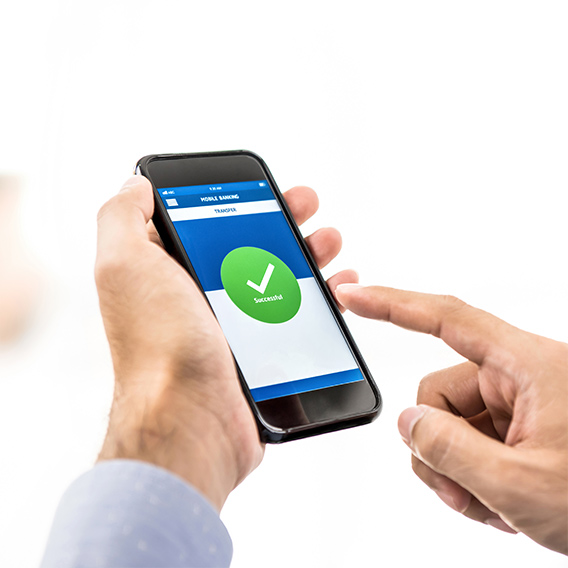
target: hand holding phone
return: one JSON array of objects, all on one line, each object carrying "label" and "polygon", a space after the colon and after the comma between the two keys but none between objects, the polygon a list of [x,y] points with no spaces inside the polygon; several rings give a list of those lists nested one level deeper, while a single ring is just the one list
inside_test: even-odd
[{"label": "hand holding phone", "polygon": [[[116,378],[115,392],[107,435],[99,459],[129,458],[143,460],[164,467],[190,482],[219,509],[230,491],[260,463],[263,452],[253,415],[242,394],[232,357],[218,324],[198,287],[188,273],[156,243],[159,239],[150,222],[154,208],[151,184],[144,177],[136,176],[127,182],[120,193],[109,201],[100,211],[96,268],[96,277],[105,329],[109,340]],[[307,188],[295,188],[284,194],[290,209],[299,222],[307,220],[317,210],[317,196]],[[323,265],[336,255],[340,246],[340,239],[334,230],[322,229],[310,238],[316,260]],[[330,287],[357,279],[351,270],[330,278]]]}]

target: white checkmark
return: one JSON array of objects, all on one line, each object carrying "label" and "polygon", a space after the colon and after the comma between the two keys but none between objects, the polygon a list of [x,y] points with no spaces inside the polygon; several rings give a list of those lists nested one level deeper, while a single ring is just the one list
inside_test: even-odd
[{"label": "white checkmark", "polygon": [[260,285],[257,285],[250,280],[247,281],[247,285],[257,291],[261,294],[265,294],[264,293],[274,270],[274,264],[269,263],[261,282]]}]

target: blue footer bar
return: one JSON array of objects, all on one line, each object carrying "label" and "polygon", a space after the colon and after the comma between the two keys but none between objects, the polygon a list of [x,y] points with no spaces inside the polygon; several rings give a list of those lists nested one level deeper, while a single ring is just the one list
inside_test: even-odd
[{"label": "blue footer bar", "polygon": [[359,381],[364,379],[361,372],[358,368],[345,371],[317,376],[313,377],[251,389],[252,396],[257,403],[266,400],[310,391]]}]

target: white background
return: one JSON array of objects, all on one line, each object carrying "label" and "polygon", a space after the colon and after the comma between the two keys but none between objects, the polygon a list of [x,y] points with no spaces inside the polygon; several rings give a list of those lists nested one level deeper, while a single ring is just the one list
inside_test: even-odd
[{"label": "white background", "polygon": [[[20,212],[23,235],[45,277],[44,300],[33,325],[19,343],[0,350],[0,565],[12,568],[37,564],[56,504],[68,483],[92,464],[103,437],[112,389],[112,372],[92,279],[96,211],[119,187],[141,155],[152,153],[248,148],[264,157],[282,189],[305,183],[319,190],[321,210],[305,231],[330,224],[342,229],[345,249],[325,274],[346,267],[358,268],[363,282],[456,295],[519,326],[547,336],[567,340],[566,206],[568,135],[568,7],[565,1],[477,1],[323,2],[66,1],[44,0],[3,3],[0,42],[0,170],[19,174],[25,181]],[[349,317],[349,323],[384,395],[384,414],[373,425],[267,449],[263,465],[233,493],[221,515],[234,539],[234,566],[562,566],[566,560],[521,536],[510,536],[466,519],[448,509],[411,473],[409,452],[397,435],[398,412],[413,404],[419,379],[430,371],[457,363],[461,359],[439,341],[382,324]]]}]

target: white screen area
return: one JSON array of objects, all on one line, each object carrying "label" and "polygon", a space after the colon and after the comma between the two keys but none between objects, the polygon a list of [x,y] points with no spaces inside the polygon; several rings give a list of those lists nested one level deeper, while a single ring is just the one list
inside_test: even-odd
[{"label": "white screen area", "polygon": [[356,363],[324,299],[314,278],[298,279],[302,296],[301,306],[297,314],[289,321],[277,324],[264,323],[250,317],[240,310],[230,299],[224,289],[206,293],[238,363],[251,389],[286,382],[329,374],[356,368]]}]

